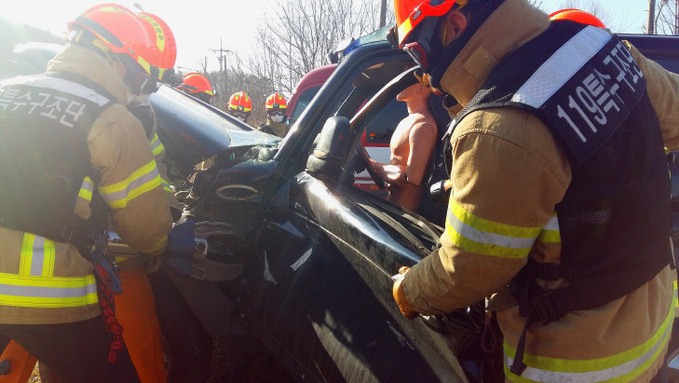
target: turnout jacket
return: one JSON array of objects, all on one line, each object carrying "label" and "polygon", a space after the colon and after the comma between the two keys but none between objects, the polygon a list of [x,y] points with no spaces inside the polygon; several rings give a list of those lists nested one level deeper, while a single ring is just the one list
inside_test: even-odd
[{"label": "turnout jacket", "polygon": [[[415,310],[423,314],[443,313],[467,306],[493,294],[488,307],[495,311],[504,337],[505,371],[508,381],[603,381],[616,378],[628,381],[647,381],[656,374],[663,360],[674,316],[673,293],[674,271],[667,265],[639,287],[619,298],[590,310],[572,312],[546,325],[538,323],[527,329],[524,362],[528,366],[520,378],[509,371],[526,321],[509,291],[508,285],[530,260],[540,263],[561,263],[562,244],[552,232],[555,208],[564,198],[573,179],[571,164],[566,153],[545,124],[533,114],[520,109],[501,107],[473,111],[461,120],[452,134],[452,192],[445,233],[441,237],[442,247],[406,272],[402,285],[403,293]],[[504,57],[549,28],[548,16],[521,0],[506,0],[483,24],[443,75],[440,85],[463,105],[469,104],[491,72]],[[658,119],[665,146],[671,150],[679,148],[679,78],[639,54],[636,49],[627,45],[647,81],[647,92]],[[485,239],[513,236],[522,241],[528,239],[532,244],[520,251],[505,248],[499,243],[478,244]],[[470,242],[469,231],[459,232],[450,221],[453,216],[479,235]],[[546,288],[559,288],[568,284],[563,280],[544,282]]]},{"label": "turnout jacket", "polygon": [[[98,194],[107,206],[109,225],[124,241],[139,252],[158,255],[165,250],[172,221],[167,200],[150,145],[140,122],[126,109],[127,93],[126,87],[115,70],[104,58],[92,51],[76,46],[70,46],[49,62],[46,79],[64,75],[68,82],[49,85],[60,92],[72,92],[74,88],[83,90],[87,94],[96,93],[98,89],[113,99],[100,110],[86,135],[86,144],[92,176],[85,177],[75,199],[73,211],[76,216],[87,219],[92,215],[92,196]],[[23,324],[48,324],[81,321],[100,315],[91,263],[81,256],[73,245],[37,235],[4,227],[0,224],[0,296],[0,323]],[[61,112],[54,124],[69,120],[66,111],[73,110],[63,106],[55,112]],[[16,107],[17,98],[5,100],[9,107]],[[78,88],[78,78],[82,78],[84,88]],[[49,199],[50,190],[44,190],[45,198]],[[93,83],[94,93],[86,87]],[[16,177],[28,177],[32,174],[21,174]],[[4,181],[2,187],[10,187]]]},{"label": "turnout jacket", "polygon": [[267,115],[267,120],[266,124],[263,124],[259,126],[258,130],[273,135],[283,138],[285,137],[289,130],[289,125],[288,127],[287,122],[283,122],[279,123],[273,122]]}]

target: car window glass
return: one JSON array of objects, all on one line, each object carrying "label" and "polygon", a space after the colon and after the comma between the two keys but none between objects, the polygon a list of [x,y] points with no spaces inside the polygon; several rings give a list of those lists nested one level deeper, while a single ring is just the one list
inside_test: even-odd
[{"label": "car window glass", "polygon": [[392,135],[400,121],[408,115],[406,105],[405,103],[393,99],[386,107],[379,111],[377,115],[367,123],[365,128],[366,146],[370,146],[372,144],[389,144]]},{"label": "car window glass", "polygon": [[391,61],[382,63],[370,65],[354,78],[350,87],[346,91],[340,102],[336,106],[334,115],[339,116],[344,116],[350,119],[354,116],[359,109],[390,81],[399,74],[403,72],[407,66],[412,65],[412,61]]},{"label": "car window glass", "polygon": [[[403,72],[405,68],[412,65],[412,60],[407,58],[403,59],[376,63],[373,61],[365,66],[363,70],[357,71],[351,83],[337,84],[343,86],[339,94],[327,108],[332,111],[330,115],[335,116],[342,116],[351,120],[358,110],[362,108],[368,100],[374,96],[381,88],[399,74]],[[318,133],[315,137],[314,142],[309,149],[308,153],[311,154],[318,138]],[[326,81],[326,86],[330,85]],[[318,131],[320,133],[321,124]]]},{"label": "car window glass", "polygon": [[313,87],[306,90],[301,94],[297,102],[292,114],[290,121],[291,125],[296,121],[309,104],[313,98],[318,92],[321,86],[316,86],[318,87]]}]

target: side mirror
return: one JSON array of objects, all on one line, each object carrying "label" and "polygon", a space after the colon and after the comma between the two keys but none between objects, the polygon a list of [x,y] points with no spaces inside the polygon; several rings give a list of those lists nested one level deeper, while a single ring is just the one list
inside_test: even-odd
[{"label": "side mirror", "polygon": [[338,116],[328,118],[319,135],[316,146],[307,159],[306,168],[307,172],[320,178],[331,177],[336,177],[339,173],[341,169],[341,165],[345,158],[349,146],[350,126],[349,120],[345,117]]}]

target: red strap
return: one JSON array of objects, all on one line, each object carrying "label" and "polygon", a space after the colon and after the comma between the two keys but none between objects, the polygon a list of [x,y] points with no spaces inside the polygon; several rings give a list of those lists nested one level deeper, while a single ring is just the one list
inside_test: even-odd
[{"label": "red strap", "polygon": [[117,354],[124,346],[122,335],[123,327],[120,325],[115,316],[115,308],[113,292],[110,286],[110,280],[109,275],[105,268],[96,263],[97,291],[100,307],[104,316],[106,331],[113,335],[113,339],[109,347],[108,362],[112,364],[116,362]]}]

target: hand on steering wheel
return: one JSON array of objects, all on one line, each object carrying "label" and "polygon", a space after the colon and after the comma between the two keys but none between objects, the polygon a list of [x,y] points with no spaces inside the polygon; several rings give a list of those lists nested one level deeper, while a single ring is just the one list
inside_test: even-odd
[{"label": "hand on steering wheel", "polygon": [[374,182],[379,189],[385,189],[386,185],[384,181],[379,174],[375,168],[367,151],[363,145],[361,145],[357,148],[357,152],[359,156],[363,161],[366,169]]}]

